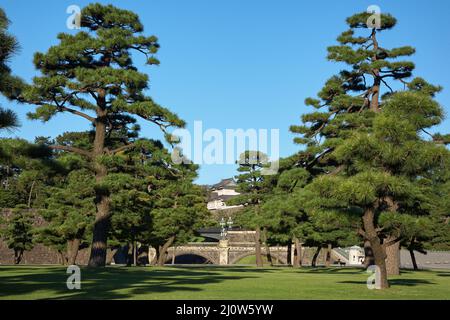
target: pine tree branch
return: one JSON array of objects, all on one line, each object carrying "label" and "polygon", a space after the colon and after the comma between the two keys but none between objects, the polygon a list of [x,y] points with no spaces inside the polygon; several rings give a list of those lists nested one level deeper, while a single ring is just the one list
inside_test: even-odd
[{"label": "pine tree branch", "polygon": [[393,245],[399,241],[400,241],[401,238],[399,237],[397,237],[393,239],[384,243],[383,242],[383,247],[386,248],[392,245]]},{"label": "pine tree branch", "polygon": [[334,171],[329,172],[329,175],[333,175],[332,176],[337,174],[343,170],[344,169],[344,165],[340,165],[333,170]]},{"label": "pine tree branch", "polygon": [[136,143],[130,143],[132,144],[128,144],[120,147],[110,151],[108,151],[112,154],[116,154],[120,152],[125,151],[129,149],[131,149],[135,147],[136,147]]},{"label": "pine tree branch", "polygon": [[[67,107],[61,105],[57,103],[58,102],[54,99],[55,106],[54,104],[53,106],[57,108],[59,112],[68,112],[77,115],[86,119],[90,121],[90,122],[94,122],[95,120],[96,119],[80,111]],[[31,100],[27,101],[23,99],[18,99],[19,102],[25,102],[31,104],[39,105],[43,105],[44,103],[41,101],[35,101]]]},{"label": "pine tree branch", "polygon": [[392,94],[394,91],[393,90],[383,78],[384,77],[380,77],[380,80],[388,87]]},{"label": "pine tree branch", "polygon": [[84,113],[74,109],[68,107],[60,106],[57,108],[63,112],[65,111],[79,116],[84,118],[88,120],[93,123],[94,121],[95,123],[95,118],[88,115]]},{"label": "pine tree branch", "polygon": [[130,48],[138,51],[139,52],[143,53],[145,55],[147,59],[149,58],[148,53],[149,52],[144,51],[141,47],[135,46],[130,46]]},{"label": "pine tree branch", "polygon": [[432,138],[434,138],[434,136],[426,130],[423,128],[421,128],[421,132],[422,131],[426,134],[430,136]]},{"label": "pine tree branch", "polygon": [[314,159],[306,165],[306,168],[311,168],[322,158],[329,153],[335,150],[333,149],[335,148],[328,148],[328,149],[324,151],[320,154]]},{"label": "pine tree branch", "polygon": [[367,237],[367,236],[364,230],[360,228],[357,230],[357,231],[359,235],[361,235],[365,240]]},{"label": "pine tree branch", "polygon": [[88,151],[78,148],[69,146],[57,145],[50,145],[49,148],[55,150],[59,150],[76,153],[90,158],[92,157],[92,154]]},{"label": "pine tree branch", "polygon": [[317,140],[316,138],[318,134],[322,132],[322,131],[328,123],[329,123],[332,116],[338,114],[340,110],[336,110],[329,113],[331,114],[329,115],[327,120],[325,120],[319,128],[315,130],[316,131],[309,136],[307,137],[310,139],[315,138],[317,142]]},{"label": "pine tree branch", "polygon": [[95,122],[95,118],[92,117],[80,111],[64,106],[65,103],[71,98],[79,92],[83,92],[81,91],[74,91],[66,96],[62,102],[63,103],[58,103],[58,102],[55,95],[53,95],[53,100],[56,106],[60,112],[68,112],[77,115],[86,119],[92,123]]},{"label": "pine tree branch", "polygon": [[[144,119],[153,123],[158,126],[163,133],[163,134],[167,136],[169,134],[167,130],[171,125],[170,123],[166,124],[162,124],[164,123],[160,122],[164,120],[159,117],[154,119],[138,114],[138,116]],[[172,141],[171,141],[167,141],[173,148],[174,144]]]}]

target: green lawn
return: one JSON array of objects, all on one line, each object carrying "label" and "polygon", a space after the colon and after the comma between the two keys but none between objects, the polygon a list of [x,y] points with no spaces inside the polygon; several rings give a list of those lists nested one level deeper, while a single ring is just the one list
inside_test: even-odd
[{"label": "green lawn", "polygon": [[450,299],[450,270],[413,272],[404,270],[401,276],[391,278],[391,289],[383,291],[367,290],[366,280],[368,276],[363,270],[343,268],[294,269],[290,268],[271,268],[257,269],[253,267],[191,267],[141,268],[109,267],[99,271],[90,269],[82,268],[82,283],[81,290],[70,291],[66,288],[67,270],[61,267],[0,266],[0,299],[151,299]]}]

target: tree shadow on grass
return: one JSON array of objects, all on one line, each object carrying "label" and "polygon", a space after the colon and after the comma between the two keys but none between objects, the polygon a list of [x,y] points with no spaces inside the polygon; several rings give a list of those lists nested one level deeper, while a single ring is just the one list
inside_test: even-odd
[{"label": "tree shadow on grass", "polygon": [[437,272],[437,276],[444,277],[450,277],[450,272]]},{"label": "tree shadow on grass", "polygon": [[[66,268],[29,268],[28,273],[26,268],[0,268],[0,299],[6,299],[10,296],[23,297],[27,299],[40,298],[47,293],[49,299],[128,299],[141,294],[153,295],[141,298],[158,298],[158,294],[172,292],[189,292],[193,293],[203,291],[202,286],[206,284],[219,283],[224,281],[258,277],[225,275],[218,270],[192,270],[181,268],[174,269],[170,268],[164,269],[140,268],[123,268],[114,267],[97,270],[86,268],[81,268],[81,290],[68,290],[66,284],[67,279],[70,275],[66,273]],[[15,272],[9,276],[8,271]],[[122,288],[124,291],[119,292]]]},{"label": "tree shadow on grass", "polygon": [[354,275],[363,273],[366,271],[363,269],[348,268],[336,267],[315,267],[317,268],[309,267],[301,267],[303,268],[293,269],[299,273],[303,273],[322,274],[341,274]]},{"label": "tree shadow on grass", "polygon": [[229,272],[250,273],[268,273],[279,272],[279,267],[278,270],[277,270],[272,267],[273,268],[268,268],[262,267],[262,268],[251,266],[225,266],[221,267],[208,267],[204,269],[209,270],[213,270],[218,271],[216,270],[221,270]]},{"label": "tree shadow on grass", "polygon": [[[422,285],[434,285],[437,283],[428,280],[420,279],[390,279],[388,283],[392,286],[409,286],[407,287]],[[360,285],[362,284],[366,284],[366,281],[355,281],[351,280],[353,281],[342,281],[337,283],[350,284],[356,284]]]}]

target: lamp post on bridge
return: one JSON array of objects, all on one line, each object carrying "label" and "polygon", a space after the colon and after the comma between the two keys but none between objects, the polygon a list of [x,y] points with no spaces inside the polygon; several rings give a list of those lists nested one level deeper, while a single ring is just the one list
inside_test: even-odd
[{"label": "lamp post on bridge", "polygon": [[229,261],[229,247],[227,238],[228,232],[232,227],[234,222],[230,216],[226,222],[224,217],[222,217],[220,221],[221,231],[221,240],[219,240],[218,248],[219,250],[219,264],[222,265],[228,265]]},{"label": "lamp post on bridge", "polygon": [[228,234],[228,230],[231,230],[232,227],[234,222],[233,221],[231,217],[229,217],[227,222],[226,223],[224,217],[222,217],[220,222],[221,230],[221,239],[225,241]]}]

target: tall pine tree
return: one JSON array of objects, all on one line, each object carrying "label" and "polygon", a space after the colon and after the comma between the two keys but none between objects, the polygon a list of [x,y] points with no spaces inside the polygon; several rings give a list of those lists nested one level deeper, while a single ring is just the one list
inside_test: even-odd
[{"label": "tall pine tree", "polygon": [[[378,217],[383,210],[393,213],[408,210],[400,206],[389,192],[382,194],[390,184],[399,183],[399,178],[406,183],[413,182],[414,173],[405,174],[398,162],[395,168],[390,167],[385,151],[393,147],[385,138],[389,137],[399,145],[412,138],[415,144],[418,133],[411,128],[411,122],[416,121],[415,128],[419,133],[428,132],[427,128],[439,123],[441,118],[440,109],[430,100],[441,88],[431,85],[421,78],[415,78],[408,82],[414,69],[413,62],[401,60],[402,57],[411,55],[416,51],[411,47],[407,46],[391,49],[384,48],[380,36],[381,32],[393,28],[397,20],[388,14],[380,15],[380,25],[369,29],[370,13],[361,13],[346,19],[350,29],[338,37],[339,46],[328,47],[328,60],[345,63],[350,67],[328,80],[319,94],[319,99],[307,98],[306,104],[318,110],[302,117],[304,125],[291,127],[291,131],[302,135],[294,141],[306,145],[306,149],[299,153],[298,165],[304,167],[314,175],[327,175],[319,180],[347,177],[347,183],[355,183],[353,191],[360,196],[375,191],[377,201],[382,202],[375,207],[359,199],[353,203],[348,199],[347,205],[359,207],[363,213],[365,230],[362,234],[375,255],[376,264],[380,267],[382,275],[381,287],[388,287],[385,262],[386,248],[399,243],[399,234],[380,235],[376,226]],[[354,158],[343,156],[350,142],[354,141],[356,135],[380,139],[371,151],[366,140],[360,147],[366,147],[366,152],[378,150],[380,153],[377,158],[379,163],[372,161],[368,163],[357,159],[362,154],[350,153]],[[405,109],[404,103],[408,103],[419,108],[409,115],[411,119],[399,119],[401,112],[393,111],[396,107]],[[397,137],[390,134],[390,120],[397,124],[404,122],[406,133],[397,128]],[[411,156],[401,148],[393,148],[391,157]],[[390,175],[386,180],[368,169],[387,171]],[[448,136],[434,135],[432,141],[442,143]],[[398,190],[403,190],[404,194],[395,194],[400,198],[408,194],[406,184]],[[376,116],[385,108],[392,111],[382,116]],[[430,118],[429,122],[417,122],[421,117],[426,119]],[[432,153],[440,153],[441,149],[428,149]],[[405,94],[396,93],[405,89],[412,92]],[[327,182],[322,184],[330,183],[330,188],[340,185]],[[362,183],[365,178],[371,187]],[[352,181],[357,175],[361,181]],[[355,34],[361,29],[364,34]],[[392,254],[396,254],[395,250],[391,250]],[[376,123],[377,129],[372,128]],[[384,102],[382,98],[384,92]]]},{"label": "tall pine tree", "polygon": [[166,134],[169,127],[174,126],[182,127],[185,123],[167,109],[157,104],[144,93],[148,86],[148,76],[138,71],[133,62],[132,53],[142,54],[150,66],[160,63],[154,56],[159,47],[156,36],[143,36],[143,26],[137,15],[129,11],[119,9],[111,5],[91,4],[81,10],[81,26],[83,30],[73,35],[64,33],[58,35],[59,43],[51,48],[45,53],[36,53],[34,59],[35,66],[41,72],[41,76],[35,77],[32,85],[26,88],[20,100],[38,106],[34,112],[29,114],[30,119],[39,119],[46,122],[59,113],[65,113],[82,118],[93,127],[93,146],[75,147],[69,144],[51,145],[53,149],[76,153],[86,158],[92,165],[96,180],[95,195],[96,214],[89,266],[105,266],[106,258],[107,238],[111,215],[111,187],[107,178],[110,171],[110,158],[125,150],[138,147],[139,140],[131,141],[114,133],[120,132],[127,136],[126,131],[137,131],[136,118],[141,118],[156,125]]}]

